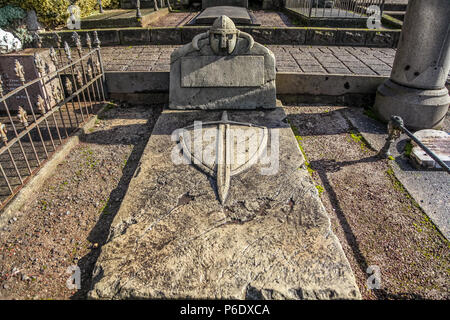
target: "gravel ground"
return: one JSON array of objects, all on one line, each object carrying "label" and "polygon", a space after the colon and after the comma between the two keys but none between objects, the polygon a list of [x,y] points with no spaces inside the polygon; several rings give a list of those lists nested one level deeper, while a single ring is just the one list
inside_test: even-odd
[{"label": "gravel ground", "polygon": [[251,11],[257,19],[261,26],[282,27],[293,27],[295,26],[286,15],[280,12],[272,11],[265,11],[259,10],[253,11],[254,10]]},{"label": "gravel ground", "polygon": [[[290,27],[294,26],[286,15],[282,13],[273,11],[251,10],[262,26],[283,27]],[[151,27],[178,27],[183,26],[190,22],[194,17],[201,12],[172,12],[154,22],[149,25]]]},{"label": "gravel ground", "polygon": [[172,12],[148,25],[150,26],[148,27],[179,27],[184,25],[194,18],[199,12]]},{"label": "gravel ground", "polygon": [[[130,108],[112,108],[102,114],[95,126],[59,167],[53,176],[47,180],[43,188],[36,193],[26,206],[21,209],[8,225],[0,229],[0,299],[68,299],[84,298],[90,285],[90,276],[95,262],[100,252],[99,248],[106,240],[113,217],[117,211],[147,140],[161,109],[160,107],[141,106]],[[69,290],[65,284],[70,275],[66,271],[71,265],[78,265],[82,272],[82,287],[80,291]]]},{"label": "gravel ground", "polygon": [[[345,117],[345,107],[290,106],[285,108],[288,118],[309,161],[309,168],[331,220],[333,230],[338,237],[354,271],[364,299],[449,299],[450,245],[392,175],[388,161],[376,159],[375,153],[355,134]],[[54,174],[7,226],[0,230],[0,299],[84,299],[90,286],[91,271],[107,238],[111,222],[118,209],[161,107],[140,106],[131,108],[112,108],[102,115],[95,127],[71,153]],[[65,286],[69,275],[66,271],[71,265],[78,265],[82,272],[82,290],[70,290]],[[366,289],[367,267],[376,265],[381,269],[381,288],[377,290]]]},{"label": "gravel ground", "polygon": [[[308,159],[311,172],[325,206],[330,215],[333,230],[338,237],[349,260],[364,299],[449,299],[450,269],[450,244],[435,227],[429,219],[405,191],[399,182],[393,177],[388,160],[381,160],[375,157],[376,152],[370,149],[352,129],[344,115],[344,107],[302,107],[296,106],[286,108],[291,125],[295,127],[299,141]],[[381,273],[381,288],[377,290],[367,290],[366,282],[370,274],[366,273],[368,266],[378,266]]]}]

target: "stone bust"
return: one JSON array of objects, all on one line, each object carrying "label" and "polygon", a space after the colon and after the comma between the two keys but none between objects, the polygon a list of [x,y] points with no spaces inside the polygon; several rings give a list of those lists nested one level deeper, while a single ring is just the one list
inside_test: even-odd
[{"label": "stone bust", "polygon": [[252,37],[248,34],[237,29],[233,21],[228,17],[223,15],[216,19],[212,26],[210,30],[205,33],[200,34],[195,37],[192,42],[195,49],[199,51],[198,41],[205,38],[209,38],[209,43],[213,52],[217,55],[228,55],[232,54],[236,47],[237,42],[238,38],[242,38],[246,39],[248,43],[247,50],[249,50],[254,46],[254,41]]}]

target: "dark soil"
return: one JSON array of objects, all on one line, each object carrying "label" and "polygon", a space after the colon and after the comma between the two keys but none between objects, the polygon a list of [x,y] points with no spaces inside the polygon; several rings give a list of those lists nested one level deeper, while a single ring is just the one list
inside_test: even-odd
[{"label": "dark soil", "polygon": [[[331,220],[333,230],[339,239],[353,270],[364,299],[449,299],[450,269],[450,245],[392,174],[389,161],[378,159],[374,150],[364,142],[345,117],[344,107],[288,106],[285,111],[308,161],[309,168]],[[16,220],[0,229],[0,299],[84,299],[90,287],[92,269],[108,236],[110,225],[120,205],[155,122],[161,110],[161,106],[142,106],[126,108],[113,108],[105,112],[96,125],[58,168],[55,173],[16,215]],[[66,283],[70,275],[66,270],[73,265],[79,266],[82,274],[81,290],[68,290]],[[367,288],[368,266],[378,266],[381,273],[381,288],[372,290]]]},{"label": "dark soil", "polygon": [[[112,108],[103,113],[93,129],[88,132],[81,143],[74,148],[52,177],[47,180],[44,186],[16,215],[16,221],[9,224],[0,231],[0,299],[70,299],[85,298],[90,286],[91,273],[101,249],[102,244],[106,241],[112,220],[120,205],[155,122],[161,110],[161,106],[142,106],[129,108]],[[81,290],[69,290],[65,283],[71,274],[66,272],[69,267],[76,265],[81,268]]]},{"label": "dark soil", "polygon": [[[394,176],[388,160],[380,160],[376,155],[376,151],[372,150],[349,124],[342,107],[296,107],[285,107],[291,124],[297,133],[299,142],[307,156],[309,164],[309,169],[321,195],[321,199],[330,215],[333,230],[338,237],[355,274],[363,299],[449,299],[450,271],[450,244],[436,228]],[[378,266],[381,274],[381,288],[372,290],[367,288],[367,281],[371,273],[367,273],[368,266]]]}]

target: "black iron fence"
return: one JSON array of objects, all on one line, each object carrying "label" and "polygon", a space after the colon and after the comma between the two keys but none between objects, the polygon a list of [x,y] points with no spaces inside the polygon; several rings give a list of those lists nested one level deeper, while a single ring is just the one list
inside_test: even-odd
[{"label": "black iron fence", "polygon": [[0,136],[3,144],[0,149],[0,210],[4,207],[54,153],[78,128],[88,121],[91,116],[99,110],[105,101],[104,74],[99,41],[96,32],[93,32],[94,44],[93,49],[89,33],[86,38],[84,48],[78,34],[74,33],[72,38],[77,52],[77,57],[73,56],[72,50],[66,41],[61,49],[61,39],[55,33],[56,49],[52,48],[48,51],[41,50],[34,55],[34,65],[38,75],[36,79],[26,82],[24,67],[18,60],[14,61],[13,69],[19,86],[9,92],[5,93],[3,80],[0,76]]},{"label": "black iron fence", "polygon": [[310,18],[338,18],[342,19],[349,18],[367,18],[368,14],[367,9],[371,6],[379,6],[382,15],[385,0],[286,0],[286,7]]}]

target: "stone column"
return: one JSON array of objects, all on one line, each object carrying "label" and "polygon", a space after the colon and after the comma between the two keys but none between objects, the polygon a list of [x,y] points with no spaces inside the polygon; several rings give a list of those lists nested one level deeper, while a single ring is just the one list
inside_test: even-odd
[{"label": "stone column", "polygon": [[418,130],[428,128],[439,128],[443,123],[450,101],[450,97],[445,85],[450,69],[450,0],[410,0],[408,6],[403,27],[390,78],[378,88],[374,109],[383,120],[389,120],[391,115],[397,115],[403,118],[406,126],[413,130]]}]

